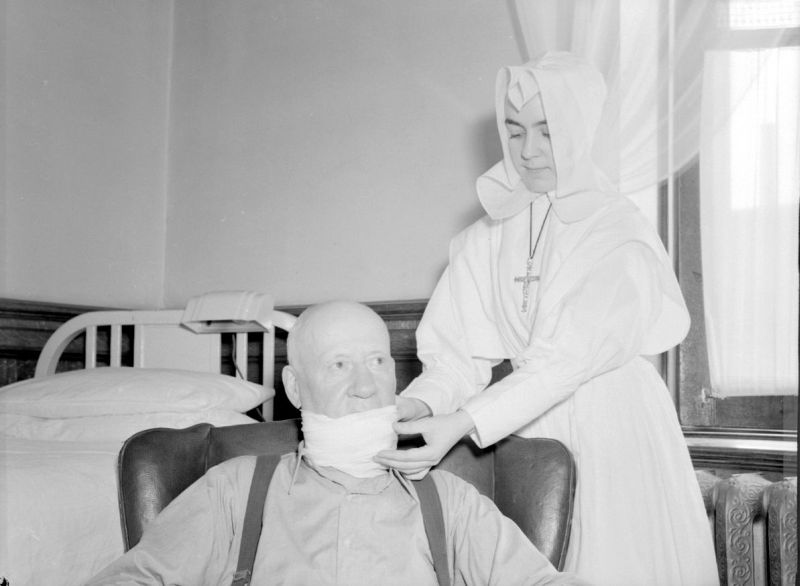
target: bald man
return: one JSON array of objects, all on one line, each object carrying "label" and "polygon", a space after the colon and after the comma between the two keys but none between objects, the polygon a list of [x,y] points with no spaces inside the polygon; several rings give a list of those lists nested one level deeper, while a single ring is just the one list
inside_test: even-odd
[{"label": "bald man", "polygon": [[[283,378],[288,398],[301,410],[304,438],[297,452],[283,456],[272,477],[264,509],[263,528],[253,569],[252,584],[342,585],[437,585],[437,581],[415,486],[402,475],[373,461],[378,451],[394,448],[397,438],[391,425],[398,419],[395,404],[396,381],[387,328],[381,318],[366,306],[351,302],[339,301],[312,306],[299,317],[288,338],[289,365],[284,368]],[[230,584],[237,566],[246,504],[256,461],[252,455],[229,460],[215,467],[181,494],[148,526],[139,544],[96,576],[89,584]],[[570,576],[559,573],[514,524],[471,485],[448,472],[436,471],[432,474],[442,505],[451,584],[578,584]]]}]

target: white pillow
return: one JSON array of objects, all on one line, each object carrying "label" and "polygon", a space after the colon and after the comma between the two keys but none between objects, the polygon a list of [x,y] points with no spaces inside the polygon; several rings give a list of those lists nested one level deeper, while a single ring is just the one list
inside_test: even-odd
[{"label": "white pillow", "polygon": [[184,370],[104,367],[94,369],[73,371],[22,381],[0,388],[0,413],[11,413],[48,418],[64,418],[159,412],[191,412],[215,410],[246,412],[275,395],[274,391],[259,385],[221,374],[193,372]]},{"label": "white pillow", "polygon": [[31,417],[27,415],[0,413],[0,434],[10,437],[33,440],[95,442],[123,442],[137,432],[155,427],[184,428],[200,423],[210,423],[218,427],[238,424],[257,423],[254,419],[235,411],[206,411],[208,412],[131,414],[94,417],[77,417],[64,419]]}]

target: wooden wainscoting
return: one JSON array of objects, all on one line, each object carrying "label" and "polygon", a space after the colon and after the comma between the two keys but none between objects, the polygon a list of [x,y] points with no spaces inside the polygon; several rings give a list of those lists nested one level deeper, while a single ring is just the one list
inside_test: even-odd
[{"label": "wooden wainscoting", "polygon": [[[32,377],[38,355],[47,339],[57,327],[75,315],[89,311],[109,308],[70,305],[7,299],[0,299],[0,386]],[[796,443],[796,431],[742,430],[718,430],[707,428],[684,428],[696,468],[712,469],[725,477],[734,472],[760,472],[778,476],[797,474],[797,451],[773,450],[761,450],[757,446],[741,449],[741,441],[757,439],[783,440],[787,445]],[[384,319],[390,332],[392,353],[396,363],[398,389],[402,389],[421,372],[422,367],[416,356],[416,342],[415,333],[426,305],[425,300],[366,303]],[[274,387],[276,391],[274,419],[294,418],[299,414],[284,396],[281,371],[286,362],[286,333],[279,329],[276,334]],[[251,337],[249,352],[248,379],[260,383],[261,354],[260,336],[256,334]],[[83,353],[83,339],[77,339],[68,349],[66,360],[59,365],[59,371],[82,367]],[[234,376],[233,355],[233,343],[223,340],[221,371]],[[493,380],[498,380],[511,371],[507,360],[495,368]],[[276,308],[298,316],[307,306],[293,305]],[[103,365],[103,333],[98,331],[98,362]],[[709,443],[706,439],[718,437],[723,441]]]},{"label": "wooden wainscoting", "polygon": [[[39,353],[49,337],[60,325],[77,315],[90,311],[114,309],[118,308],[83,306],[0,298],[0,387],[33,377]],[[426,300],[368,303],[386,322],[390,332],[392,353],[395,360],[399,390],[403,388],[421,371],[421,365],[416,357],[415,331],[426,305]],[[293,418],[299,415],[293,406],[286,400],[281,379],[281,370],[286,364],[286,333],[279,329],[276,334],[275,355],[275,375],[274,386],[276,390],[275,419]],[[83,340],[80,336],[68,348],[65,358],[59,365],[59,372],[83,367]],[[259,335],[254,335],[249,356],[248,379],[260,381],[261,353]],[[233,344],[223,338],[223,361],[221,368],[224,373],[234,375]],[[276,308],[298,316],[307,306],[296,305]],[[98,363],[103,364],[103,360],[104,332],[98,332]],[[123,336],[123,353],[130,342]]]},{"label": "wooden wainscoting", "polygon": [[[40,352],[49,337],[59,326],[73,317],[88,311],[110,309],[102,307],[83,306],[0,298],[0,386],[33,377],[37,360]],[[66,364],[63,369],[81,368],[83,357],[82,341],[78,341],[68,349]]]}]

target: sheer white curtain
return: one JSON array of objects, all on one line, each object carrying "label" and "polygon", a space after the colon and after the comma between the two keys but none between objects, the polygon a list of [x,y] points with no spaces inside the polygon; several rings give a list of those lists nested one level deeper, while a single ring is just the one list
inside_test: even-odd
[{"label": "sheer white curtain", "polygon": [[679,2],[664,0],[516,0],[515,4],[524,61],[548,50],[567,50],[589,59],[604,75],[608,88],[608,99],[595,147],[595,158],[611,180],[622,192],[630,193],[655,186],[698,154],[703,50],[716,33],[716,1],[696,0]]},{"label": "sheer white curtain", "polygon": [[709,51],[706,56],[701,153],[701,225],[705,316],[712,395],[720,397],[767,394],[798,394],[798,215],[800,211],[800,47],[784,47],[763,49]]},{"label": "sheer white curtain", "polygon": [[[604,74],[610,94],[595,146],[595,158],[621,192],[630,194],[641,207],[654,204],[657,187],[700,154],[704,303],[713,395],[797,393],[797,250],[798,96],[791,97],[787,79],[798,80],[785,55],[777,66],[768,55],[783,43],[786,26],[798,27],[799,0],[514,0],[513,5],[523,61],[549,50],[568,50],[587,58]],[[740,22],[750,22],[753,33],[757,28],[759,52],[730,62],[730,45],[742,42],[731,35]],[[752,107],[771,120],[771,125],[755,127]],[[749,201],[747,214],[740,211],[743,200]],[[731,84],[738,98],[731,100]]]}]

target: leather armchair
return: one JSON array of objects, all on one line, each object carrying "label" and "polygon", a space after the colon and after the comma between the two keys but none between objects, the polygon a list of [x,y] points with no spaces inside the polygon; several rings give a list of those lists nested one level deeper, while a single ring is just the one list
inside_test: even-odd
[{"label": "leather armchair", "polygon": [[[138,543],[145,527],[170,501],[213,466],[234,456],[267,453],[283,454],[295,450],[301,438],[299,420],[280,421],[218,428],[208,424],[199,424],[183,430],[158,428],[140,432],[128,439],[121,449],[118,465],[121,524],[126,550]],[[478,450],[470,440],[464,440],[455,446],[437,467],[452,472],[470,482],[483,494],[493,499],[501,511],[514,520],[537,547],[558,569],[562,569],[570,533],[576,477],[572,456],[562,443],[549,439],[526,439],[510,437],[488,450]]]}]

